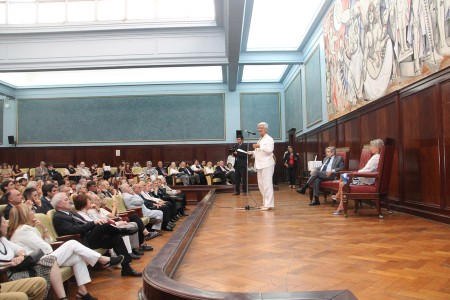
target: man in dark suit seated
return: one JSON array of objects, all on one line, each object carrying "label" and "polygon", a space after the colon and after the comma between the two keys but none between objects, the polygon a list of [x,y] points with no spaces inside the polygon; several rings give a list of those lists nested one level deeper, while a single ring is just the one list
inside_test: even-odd
[{"label": "man in dark suit seated", "polygon": [[200,179],[199,175],[194,172],[191,168],[186,166],[186,162],[182,161],[180,164],[179,171],[181,173],[188,175],[190,184],[200,184]]},{"label": "man in dark suit seated", "polygon": [[3,195],[0,199],[0,205],[8,204],[8,202],[5,197],[6,193],[14,189],[15,189],[14,181],[11,179],[6,179],[1,183],[0,188],[3,193]]},{"label": "man in dark suit seated", "polygon": [[168,175],[167,170],[168,169],[163,167],[163,163],[162,161],[158,161],[156,171],[157,169],[158,175],[165,176],[163,177],[167,180],[171,180],[169,181],[172,182],[172,176]]},{"label": "man in dark suit seated", "polygon": [[325,149],[326,153],[326,157],[323,161],[323,165],[322,166],[311,171],[311,175],[306,184],[302,187],[296,190],[301,194],[305,194],[307,188],[312,184],[314,184],[314,201],[308,205],[313,206],[320,205],[319,196],[320,182],[323,181],[335,180],[337,171],[338,172],[344,169],[344,162],[342,156],[336,156],[336,150],[334,146],[330,146]]},{"label": "man in dark suit seated", "polygon": [[41,199],[41,204],[42,205],[37,208],[36,213],[41,213],[45,214],[49,211],[53,209],[53,207],[51,203],[51,200],[53,197],[58,191],[57,187],[56,187],[52,184],[45,184],[42,188],[43,197]]},{"label": "man in dark suit seated", "polygon": [[[214,173],[214,177],[219,178],[222,180],[222,184],[231,185],[233,182],[234,184],[234,173],[227,171],[227,170],[224,166],[224,161],[220,161],[216,168],[216,169]],[[227,179],[231,181],[231,183],[228,182]]]},{"label": "man in dark suit seated", "polygon": [[112,248],[118,256],[123,256],[121,276],[129,276],[138,277],[143,274],[134,270],[130,267],[131,258],[125,245],[122,238],[122,230],[126,228],[118,228],[110,225],[106,219],[98,219],[94,221],[87,221],[76,212],[71,212],[71,201],[65,193],[58,193],[53,196],[51,203],[56,210],[53,221],[56,232],[60,235],[67,235],[80,234],[82,238],[82,243],[86,246],[92,249],[102,248],[107,249]]},{"label": "man in dark suit seated", "polygon": [[10,210],[15,206],[22,204],[23,200],[23,196],[22,195],[18,190],[14,189],[11,190],[5,194],[5,198],[7,202],[8,203],[3,212],[3,217],[6,219],[4,220],[9,220],[9,218]]}]

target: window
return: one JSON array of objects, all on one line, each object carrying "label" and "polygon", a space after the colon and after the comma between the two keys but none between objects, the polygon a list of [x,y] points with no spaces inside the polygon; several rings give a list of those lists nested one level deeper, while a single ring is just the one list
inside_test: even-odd
[{"label": "window", "polygon": [[279,82],[285,71],[288,65],[245,65],[243,71],[242,82]]}]

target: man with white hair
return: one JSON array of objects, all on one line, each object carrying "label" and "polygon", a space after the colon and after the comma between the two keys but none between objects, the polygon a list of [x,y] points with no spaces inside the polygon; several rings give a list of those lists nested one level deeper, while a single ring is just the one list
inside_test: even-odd
[{"label": "man with white hair", "polygon": [[[129,209],[132,208],[141,208],[143,216],[147,217],[150,219],[155,218],[158,223],[152,225],[152,230],[161,230],[161,225],[163,218],[163,212],[159,210],[151,210],[147,208],[144,204],[144,200],[138,195],[135,192],[128,184],[124,183],[120,187],[125,206]],[[158,236],[162,234],[155,232],[150,232],[146,239],[150,239]],[[136,189],[141,188],[140,185],[136,184]],[[139,192],[140,194],[140,189]]]},{"label": "man with white hair", "polygon": [[257,175],[258,185],[260,191],[263,197],[263,206],[259,208],[262,210],[274,209],[274,203],[273,178],[275,163],[273,154],[274,148],[274,143],[273,138],[268,135],[268,124],[264,122],[258,123],[257,129],[261,137],[256,144],[251,145],[255,151],[249,151],[249,154],[253,154],[255,158],[255,167],[257,171]]}]

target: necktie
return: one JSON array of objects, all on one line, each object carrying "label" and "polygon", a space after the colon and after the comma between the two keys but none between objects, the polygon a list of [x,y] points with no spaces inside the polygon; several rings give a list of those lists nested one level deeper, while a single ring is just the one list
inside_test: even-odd
[{"label": "necktie", "polygon": [[328,159],[324,165],[323,164],[322,171],[326,171],[327,169],[327,167],[331,159],[332,158],[328,158]]},{"label": "necktie", "polygon": [[76,214],[70,213],[70,215],[73,219],[79,223],[83,224],[87,223],[87,221],[78,216],[74,215]]}]

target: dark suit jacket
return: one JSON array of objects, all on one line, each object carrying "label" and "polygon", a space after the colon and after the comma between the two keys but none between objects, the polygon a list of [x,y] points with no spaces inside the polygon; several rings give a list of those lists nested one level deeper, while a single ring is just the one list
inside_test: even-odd
[{"label": "dark suit jacket", "polygon": [[235,145],[237,146],[236,148],[237,154],[235,155],[236,159],[235,161],[234,168],[245,167],[247,167],[247,159],[248,155],[244,153],[237,151],[239,149],[244,150],[242,151],[247,151],[246,144],[244,143],[240,144],[239,146],[239,144]]},{"label": "dark suit jacket", "polygon": [[37,211],[35,212],[40,213],[46,214],[49,211],[53,209],[55,209],[54,208],[50,202],[44,197],[42,197],[41,200],[41,207],[38,207]]},{"label": "dark suit jacket", "polygon": [[158,175],[168,176],[167,170],[163,169],[165,168],[156,167],[156,169],[158,173]]},{"label": "dark suit jacket", "polygon": [[[342,157],[337,155],[335,155],[332,164],[331,169],[334,169],[336,173],[337,172],[342,171],[344,168],[344,162]],[[321,170],[322,167],[326,162],[328,160],[327,156],[323,161],[323,165],[317,169],[320,170]]]},{"label": "dark suit jacket", "polygon": [[193,170],[187,167],[183,168],[179,168],[179,172],[183,173],[187,175],[193,175],[194,173],[194,171],[191,171]]},{"label": "dark suit jacket", "polygon": [[[75,219],[71,216],[65,213],[66,212],[57,211],[54,216],[53,221],[54,227],[58,235],[67,235],[78,234],[82,235],[83,241],[85,245],[86,243],[85,236],[96,226],[93,221],[84,223]],[[77,214],[72,212],[72,214],[83,220],[83,217]]]},{"label": "dark suit jacket", "polygon": [[[283,163],[285,164],[289,164],[290,159],[290,155],[289,151],[286,151],[283,158]],[[294,161],[294,166],[296,167],[298,163],[299,158],[299,154],[294,152],[293,151]]]},{"label": "dark suit jacket", "polygon": [[12,205],[8,203],[3,212],[3,218],[4,216],[5,220],[9,220],[9,217],[10,211],[13,207]]}]

